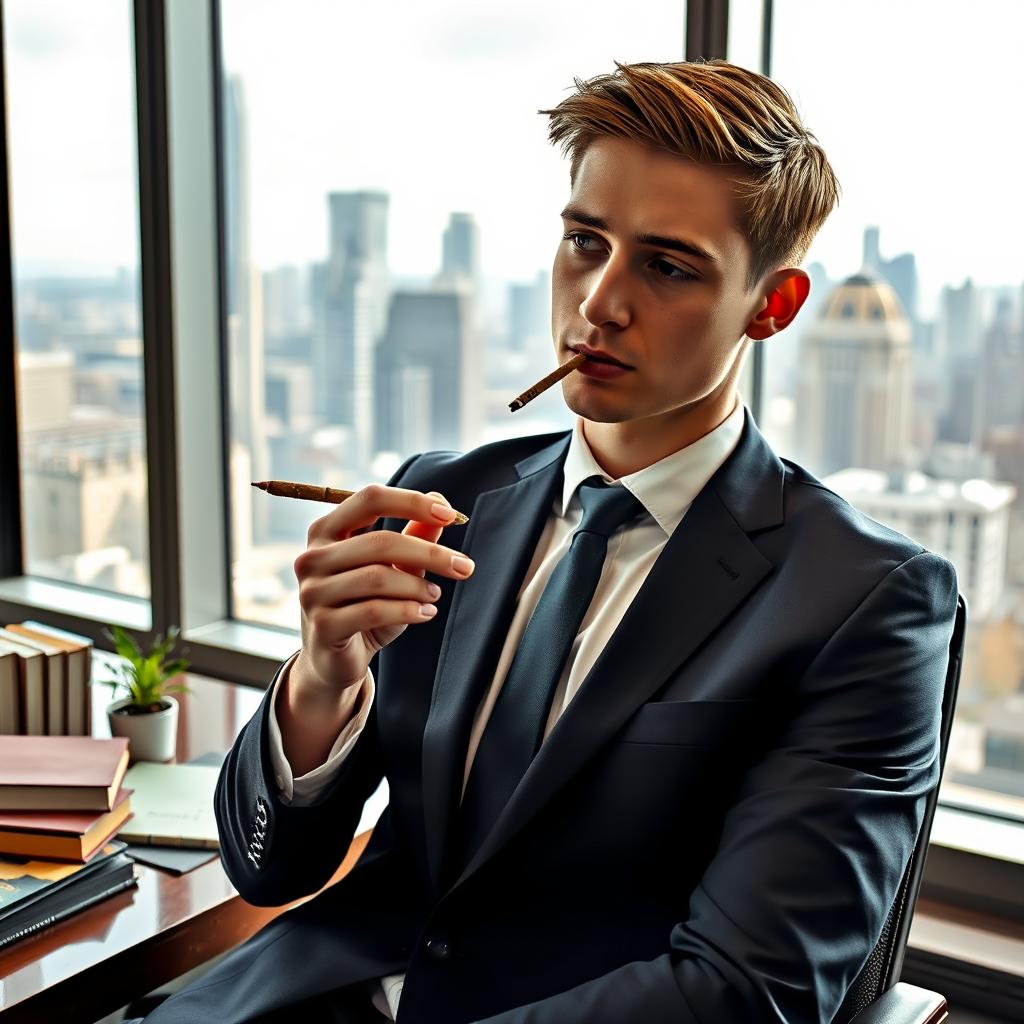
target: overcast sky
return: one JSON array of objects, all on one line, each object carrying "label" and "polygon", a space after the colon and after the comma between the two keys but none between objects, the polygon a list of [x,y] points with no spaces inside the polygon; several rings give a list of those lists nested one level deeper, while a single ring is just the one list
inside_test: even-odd
[{"label": "overcast sky", "polygon": [[[327,191],[366,188],[390,192],[389,264],[397,274],[430,274],[439,264],[442,232],[450,210],[470,210],[480,222],[485,277],[524,281],[552,262],[568,187],[568,164],[546,140],[548,118],[535,112],[567,96],[574,76],[587,78],[621,62],[682,60],[685,5],[679,0],[587,0],[524,0],[506,7],[459,0],[393,0],[386,4],[345,4],[332,0],[222,0],[225,65],[244,82],[250,140],[253,256],[263,268],[324,258]],[[916,252],[927,314],[936,288],[971,276],[983,285],[1022,283],[1024,136],[1019,130],[1024,82],[1024,4],[1014,0],[975,0],[969,22],[954,0],[776,0],[772,75],[793,95],[808,127],[825,147],[843,188],[842,200],[811,251],[835,277],[858,270],[864,224],[880,225],[883,256]],[[5,0],[15,248],[19,273],[103,271],[138,260],[129,0]],[[734,0],[734,60],[750,64],[756,33],[753,0]]]}]

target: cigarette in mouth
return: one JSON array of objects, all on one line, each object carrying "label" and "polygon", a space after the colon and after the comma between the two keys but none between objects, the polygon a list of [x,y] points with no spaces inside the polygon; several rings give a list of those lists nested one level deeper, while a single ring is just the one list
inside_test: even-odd
[{"label": "cigarette in mouth", "polygon": [[510,411],[514,412],[521,408],[584,363],[587,357],[583,354],[579,353],[518,396],[509,405]]}]

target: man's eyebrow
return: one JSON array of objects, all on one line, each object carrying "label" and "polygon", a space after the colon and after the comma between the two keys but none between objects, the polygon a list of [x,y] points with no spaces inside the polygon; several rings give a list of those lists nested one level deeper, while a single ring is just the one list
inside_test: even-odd
[{"label": "man's eyebrow", "polygon": [[[694,243],[671,237],[647,233],[634,236],[638,244],[663,248],[677,251],[701,258],[711,263],[715,263],[716,259],[712,254]],[[563,210],[560,216],[564,219],[571,219],[604,231],[610,231],[609,226],[603,218],[587,213],[581,209],[570,205]]]}]

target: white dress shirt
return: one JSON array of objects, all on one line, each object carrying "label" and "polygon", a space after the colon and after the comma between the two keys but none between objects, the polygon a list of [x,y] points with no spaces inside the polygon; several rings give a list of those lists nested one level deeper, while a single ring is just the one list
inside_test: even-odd
[{"label": "white dress shirt", "polygon": [[[478,708],[470,736],[463,783],[464,788],[480,738],[532,612],[555,566],[569,550],[573,534],[582,520],[582,507],[576,492],[581,483],[595,474],[608,483],[622,483],[642,504],[646,511],[609,536],[605,562],[593,597],[569,653],[552,702],[545,738],[577,691],[646,578],[655,561],[692,502],[738,443],[744,422],[744,406],[738,397],[733,412],[717,427],[695,442],[616,482],[600,468],[584,438],[581,418],[577,416],[564,463],[564,482],[561,495],[557,497],[518,596],[517,604],[491,687]],[[282,800],[299,806],[309,804],[330,783],[364,726],[376,690],[370,670],[361,685],[350,687],[353,717],[337,738],[325,763],[295,779],[284,753],[274,702],[297,652],[278,676],[269,719],[271,760]],[[385,1016],[395,1020],[404,974],[381,978],[382,988],[373,1001]]]}]

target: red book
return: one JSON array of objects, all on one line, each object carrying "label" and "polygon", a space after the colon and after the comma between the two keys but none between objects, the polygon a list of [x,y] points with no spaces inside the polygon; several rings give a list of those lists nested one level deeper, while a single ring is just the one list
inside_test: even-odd
[{"label": "red book", "polygon": [[11,736],[0,737],[0,810],[85,810],[110,811],[128,765],[129,755],[127,736],[104,739],[79,736]]},{"label": "red book", "polygon": [[113,809],[107,812],[85,811],[0,811],[0,853],[47,859],[85,863],[133,816],[129,798],[133,790],[121,787],[118,792]]}]

